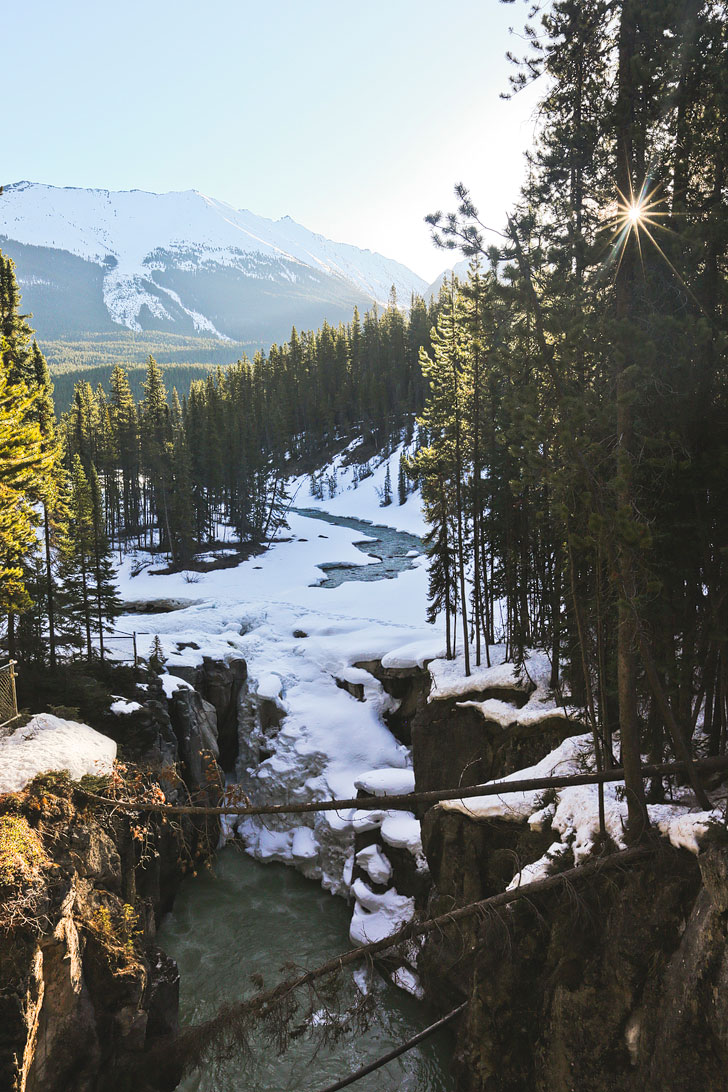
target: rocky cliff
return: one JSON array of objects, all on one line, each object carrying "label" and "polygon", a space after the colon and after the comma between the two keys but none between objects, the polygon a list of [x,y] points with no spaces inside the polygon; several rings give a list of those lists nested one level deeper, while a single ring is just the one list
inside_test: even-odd
[{"label": "rocky cliff", "polygon": [[[469,1004],[457,1030],[456,1077],[458,1092],[717,1092],[726,1088],[728,1053],[728,834],[712,824],[697,853],[677,850],[655,833],[653,858],[632,867],[517,903],[498,913],[470,920],[429,936],[417,964],[427,998],[446,1011],[466,999]],[[517,694],[462,694],[421,705],[413,726],[413,756],[418,789],[442,784],[470,784],[509,773],[546,755],[568,728],[559,718],[543,719],[538,731],[509,722],[501,707],[504,699],[516,708],[524,703]],[[432,879],[426,916],[433,916],[501,892],[527,864],[542,859],[554,837],[549,821],[534,825],[517,816],[501,817],[439,806],[423,815],[422,840]],[[573,865],[573,856],[553,864],[552,871]]]},{"label": "rocky cliff", "polygon": [[[165,873],[180,856],[176,841],[158,824],[146,827],[140,839],[134,820],[108,816],[84,805],[70,780],[50,774],[35,780],[24,792],[3,796],[0,820],[0,852],[12,838],[16,846],[15,876],[4,875],[2,963],[0,967],[0,1088],[22,1092],[70,1092],[122,1087],[121,1076],[131,1056],[147,1050],[161,1037],[175,1034],[177,1024],[178,978],[176,967],[154,944],[156,921],[162,902],[171,897]],[[149,1072],[148,1087],[161,1090],[175,1087],[176,1075]]]},{"label": "rocky cliff", "polygon": [[[94,1092],[134,1089],[165,1092],[174,1088],[180,1078],[173,1062],[156,1063],[155,1047],[177,1033],[178,975],[175,963],[156,947],[155,934],[161,915],[170,908],[184,872],[196,869],[216,846],[219,824],[186,820],[173,825],[161,819],[127,815],[98,804],[85,793],[113,791],[107,778],[75,783],[63,775],[47,773],[20,790],[0,797],[0,1089],[17,1092]],[[168,800],[204,799],[221,784],[220,752],[234,756],[237,750],[237,708],[247,678],[244,660],[229,665],[206,661],[194,681],[200,689],[176,689],[168,700],[154,677],[138,695],[145,700],[118,729],[122,763],[118,775],[135,794],[163,786]],[[132,756],[144,764],[130,764]]]}]

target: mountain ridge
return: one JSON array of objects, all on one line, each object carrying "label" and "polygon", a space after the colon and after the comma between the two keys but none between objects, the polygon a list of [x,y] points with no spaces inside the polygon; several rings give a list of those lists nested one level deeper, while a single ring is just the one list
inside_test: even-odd
[{"label": "mountain ridge", "polygon": [[302,226],[288,215],[274,221],[192,190],[156,194],[139,189],[121,191],[52,186],[25,180],[5,186],[0,199],[0,247],[15,260],[25,309],[32,309],[40,336],[51,337],[126,329],[140,332],[154,330],[216,337],[221,340],[265,344],[289,335],[292,324],[306,329],[350,319],[354,306],[365,308],[386,303],[393,285],[400,301],[425,292],[428,284],[400,262],[350,244],[335,242]]}]

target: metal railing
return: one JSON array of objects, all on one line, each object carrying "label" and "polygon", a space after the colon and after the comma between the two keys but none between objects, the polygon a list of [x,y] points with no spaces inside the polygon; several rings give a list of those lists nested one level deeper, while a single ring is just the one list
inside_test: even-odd
[{"label": "metal railing", "polygon": [[16,661],[10,660],[7,664],[0,666],[0,728],[7,726],[18,717],[17,698],[15,680],[15,669]]},{"label": "metal railing", "polygon": [[120,662],[131,661],[136,668],[139,663],[139,659],[137,647],[137,632],[127,633],[124,631],[117,630],[112,634],[104,634],[104,643],[108,648],[111,642],[117,642],[126,643],[131,645],[130,651],[131,655],[126,656],[118,654],[114,648],[114,660]]}]

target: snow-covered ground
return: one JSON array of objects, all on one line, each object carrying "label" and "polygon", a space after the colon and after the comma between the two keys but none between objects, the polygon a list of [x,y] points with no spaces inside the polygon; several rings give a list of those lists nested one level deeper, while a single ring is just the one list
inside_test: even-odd
[{"label": "snow-covered ground", "polygon": [[47,713],[36,714],[26,725],[16,729],[7,729],[0,737],[0,793],[19,791],[38,774],[53,771],[66,771],[75,781],[86,775],[100,776],[111,773],[116,755],[116,743],[87,725],[62,719]]},{"label": "snow-covered ground", "polygon": [[[351,517],[391,527],[397,530],[423,536],[427,529],[422,510],[419,492],[410,493],[402,506],[398,502],[398,483],[399,461],[404,449],[401,444],[389,457],[379,456],[369,461],[370,475],[362,480],[356,480],[361,473],[360,464],[346,465],[346,457],[356,445],[356,441],[325,465],[315,475],[324,499],[319,499],[311,492],[311,476],[303,475],[291,480],[290,493],[294,507],[318,509],[336,516]],[[392,503],[382,508],[381,501],[384,495],[387,468],[389,468],[392,497]],[[425,601],[421,600],[423,613]]]}]

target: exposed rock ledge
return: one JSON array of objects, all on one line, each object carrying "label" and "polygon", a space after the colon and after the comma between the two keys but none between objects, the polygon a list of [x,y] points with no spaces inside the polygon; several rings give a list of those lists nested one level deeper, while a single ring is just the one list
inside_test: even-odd
[{"label": "exposed rock ledge", "polygon": [[[518,903],[486,920],[470,919],[428,937],[417,964],[427,998],[446,1011],[465,1000],[470,1002],[457,1034],[455,1079],[460,1092],[725,1092],[728,1058],[728,834],[718,822],[719,812],[663,816],[669,809],[657,805],[653,817],[657,853],[644,863]],[[436,687],[413,721],[413,760],[418,789],[475,784],[509,774],[574,747],[577,726],[570,715],[545,704],[539,713],[537,690],[504,686],[494,670],[487,682],[456,679],[453,685]],[[562,793],[562,803],[488,798],[434,807],[422,817],[422,841],[432,880],[426,914],[432,916],[485,898],[536,875],[568,866],[588,849],[579,837],[563,839],[564,858],[555,853],[556,823],[564,820],[568,802]],[[620,841],[619,808],[624,806],[612,789],[607,801],[612,837]]]},{"label": "exposed rock ledge", "polygon": [[[148,819],[143,837],[138,834],[139,819],[90,808],[67,776],[50,775],[25,787],[36,774],[64,768],[74,778],[109,774],[117,744],[89,727],[42,714],[0,741],[5,763],[0,802],[0,1091],[20,1092],[171,1092],[180,1078],[174,1062],[154,1063],[154,1046],[177,1031],[179,977],[176,966],[154,943],[159,917],[170,908],[186,863],[217,845],[219,823],[183,819],[174,832],[168,823]],[[157,768],[172,801],[180,792],[169,779],[169,766],[179,762],[188,790],[201,794],[222,781],[217,759],[226,744],[237,754],[238,713],[244,694],[247,665],[241,660],[228,664],[206,661],[193,680],[202,689],[171,688],[168,700],[159,682],[151,678],[131,714],[121,712],[119,738],[134,742],[136,755]],[[28,852],[13,849],[19,836]]]}]

